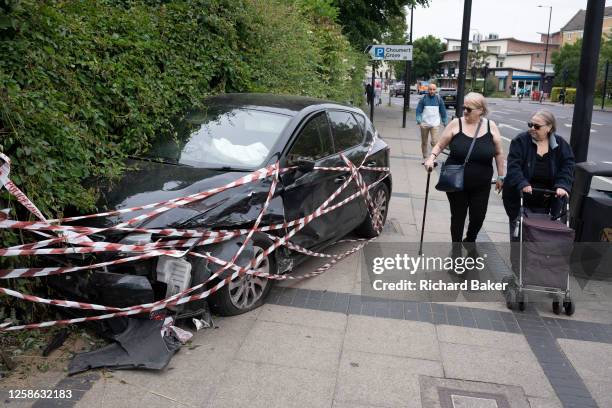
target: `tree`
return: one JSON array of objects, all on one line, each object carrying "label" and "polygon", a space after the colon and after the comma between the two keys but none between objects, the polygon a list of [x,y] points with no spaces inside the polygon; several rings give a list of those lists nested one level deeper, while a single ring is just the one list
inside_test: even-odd
[{"label": "tree", "polygon": [[[564,86],[575,87],[577,84],[578,75],[580,63],[580,59],[582,44],[582,40],[580,39],[573,44],[566,44],[557,51],[553,52],[551,60],[554,66],[554,70],[555,76],[553,84],[556,86]],[[567,79],[565,84],[564,82],[564,77],[563,73],[567,69]]]},{"label": "tree", "polygon": [[440,53],[444,51],[445,47],[441,40],[431,35],[430,35],[416,39],[413,43],[413,62],[412,66],[413,72],[413,78],[428,79],[430,78],[439,71]]},{"label": "tree", "polygon": [[385,35],[393,24],[393,18],[404,15],[405,6],[420,5],[426,7],[430,4],[428,0],[335,0],[335,4],[339,11],[338,18],[338,22],[343,26],[343,32],[356,50],[363,51],[367,45],[371,44],[375,41],[381,43]]}]

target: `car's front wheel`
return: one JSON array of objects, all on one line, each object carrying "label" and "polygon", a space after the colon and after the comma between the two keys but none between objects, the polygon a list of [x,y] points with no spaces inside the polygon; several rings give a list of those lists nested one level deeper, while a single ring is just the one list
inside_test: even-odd
[{"label": "car's front wheel", "polygon": [[[386,221],[390,196],[390,192],[388,186],[382,181],[374,191],[374,194],[371,195],[375,212],[373,217],[370,215],[369,210],[364,221],[355,231],[359,236],[365,238],[373,238],[379,235]],[[381,222],[379,230],[376,229],[374,225],[373,218],[378,218]]]},{"label": "car's front wheel", "polygon": [[[250,274],[245,274],[235,279],[224,286],[211,297],[210,307],[219,315],[226,316],[238,315],[254,309],[262,305],[273,283],[272,280]],[[262,259],[252,270],[255,271],[270,274],[277,274],[277,265],[274,255],[270,254]],[[272,244],[267,238],[256,235],[253,238],[254,257],[256,258],[261,254]]]}]

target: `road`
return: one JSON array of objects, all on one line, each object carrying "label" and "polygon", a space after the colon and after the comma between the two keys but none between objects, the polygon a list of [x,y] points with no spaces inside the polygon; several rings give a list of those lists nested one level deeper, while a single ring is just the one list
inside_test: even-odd
[{"label": "road", "polygon": [[[490,112],[489,118],[497,123],[505,143],[504,149],[507,151],[510,142],[514,136],[523,131],[527,130],[527,123],[533,113],[540,109],[545,109],[551,111],[557,119],[557,133],[569,142],[570,138],[573,113],[573,105],[562,106],[545,103],[541,105],[532,101],[524,100],[520,104],[517,100],[497,99],[488,99]],[[589,145],[588,159],[591,161],[612,163],[612,132],[608,129],[612,129],[612,112],[593,111],[592,124]],[[610,191],[612,187],[612,178],[599,177],[593,182],[593,187]],[[420,96],[411,95],[410,102],[411,108],[415,109]],[[403,105],[403,98],[391,98],[393,104]],[[448,113],[451,118],[454,114],[454,110],[450,109]],[[389,100],[383,97],[384,102]]]}]

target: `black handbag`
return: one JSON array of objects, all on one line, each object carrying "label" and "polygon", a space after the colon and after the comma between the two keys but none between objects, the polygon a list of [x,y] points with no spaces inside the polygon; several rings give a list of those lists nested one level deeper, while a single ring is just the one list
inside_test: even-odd
[{"label": "black handbag", "polygon": [[459,165],[451,164],[446,164],[446,162],[441,166],[439,180],[435,188],[440,191],[449,192],[456,192],[463,191],[464,185],[464,174],[465,166],[468,162],[470,156],[479,133],[482,122],[482,119],[478,125],[467,155],[463,164]]}]

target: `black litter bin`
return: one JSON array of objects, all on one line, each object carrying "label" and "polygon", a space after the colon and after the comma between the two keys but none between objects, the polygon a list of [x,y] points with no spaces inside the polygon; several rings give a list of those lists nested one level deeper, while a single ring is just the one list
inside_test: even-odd
[{"label": "black litter bin", "polygon": [[570,226],[576,231],[575,238],[576,242],[572,256],[576,266],[580,266],[572,271],[575,277],[608,281],[612,279],[612,270],[609,266],[612,261],[612,192],[599,190],[590,187],[594,176],[601,176],[608,177],[612,176],[612,164],[604,163],[583,162],[576,165],[575,174],[575,179],[570,200]]},{"label": "black litter bin", "polygon": [[612,241],[611,230],[612,232],[612,193],[608,191],[603,191],[591,189],[591,183],[594,176],[612,177],[612,164],[606,163],[583,162],[576,165],[575,174],[575,179],[570,200],[570,225],[576,232],[576,242],[591,242]]}]

